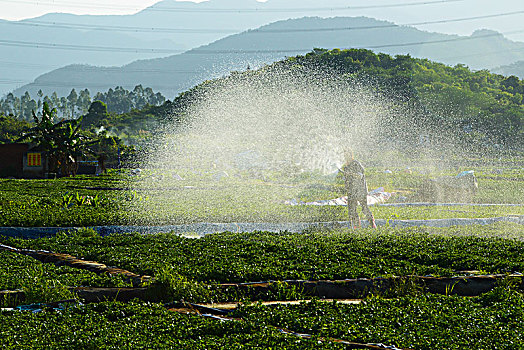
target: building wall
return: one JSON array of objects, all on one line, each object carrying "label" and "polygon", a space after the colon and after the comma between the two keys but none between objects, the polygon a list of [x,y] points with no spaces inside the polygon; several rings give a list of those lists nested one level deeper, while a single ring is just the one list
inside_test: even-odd
[{"label": "building wall", "polygon": [[33,149],[29,149],[28,152],[24,153],[23,158],[23,173],[25,178],[45,178],[46,161],[46,157],[44,156],[44,152],[35,150]]},{"label": "building wall", "polygon": [[20,143],[14,143],[12,144],[0,144],[0,177],[23,177],[24,159],[24,154],[28,151],[29,145]]}]

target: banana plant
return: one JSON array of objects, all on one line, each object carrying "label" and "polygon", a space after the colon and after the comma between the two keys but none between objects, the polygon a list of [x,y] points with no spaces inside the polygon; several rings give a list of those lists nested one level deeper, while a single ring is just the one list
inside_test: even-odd
[{"label": "banana plant", "polygon": [[48,104],[44,102],[42,111],[42,115],[39,119],[33,110],[33,118],[36,125],[16,141],[27,140],[40,146],[47,153],[50,171],[56,171],[61,170],[62,175],[67,176],[76,174],[77,160],[88,153],[95,154],[90,148],[90,146],[99,142],[98,140],[92,140],[81,132],[81,124],[82,118],[70,120],[62,120],[56,123],[53,121],[57,119],[57,113],[55,108],[50,109]]}]

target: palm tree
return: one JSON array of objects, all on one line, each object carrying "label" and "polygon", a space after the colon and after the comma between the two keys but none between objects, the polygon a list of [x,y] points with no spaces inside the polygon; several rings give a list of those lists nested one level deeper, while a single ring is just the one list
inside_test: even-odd
[{"label": "palm tree", "polygon": [[88,147],[98,142],[98,140],[92,140],[81,132],[81,118],[74,120],[62,120],[56,123],[52,121],[56,119],[56,108],[50,109],[48,103],[44,102],[40,120],[33,110],[32,112],[35,125],[17,141],[28,139],[33,143],[38,144],[47,154],[49,162],[49,170],[57,172],[60,169],[63,176],[76,175],[77,160],[87,153],[95,153]]}]

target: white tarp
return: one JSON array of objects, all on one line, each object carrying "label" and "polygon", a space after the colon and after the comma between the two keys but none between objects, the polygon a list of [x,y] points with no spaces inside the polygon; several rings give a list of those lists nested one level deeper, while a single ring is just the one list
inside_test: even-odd
[{"label": "white tarp", "polygon": [[[338,198],[326,200],[322,200],[309,202],[305,202],[299,201],[295,199],[285,201],[285,204],[290,205],[316,205],[320,206],[329,205],[347,205],[347,196],[343,196]],[[383,187],[380,187],[369,192],[367,196],[367,205],[373,205],[383,203],[387,201],[392,195],[393,193],[385,192]]]}]

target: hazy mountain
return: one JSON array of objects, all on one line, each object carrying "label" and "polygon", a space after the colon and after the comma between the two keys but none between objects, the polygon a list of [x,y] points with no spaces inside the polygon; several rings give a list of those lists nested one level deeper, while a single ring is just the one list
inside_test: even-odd
[{"label": "hazy mountain", "polygon": [[491,69],[492,72],[508,76],[514,75],[522,79],[524,79],[524,61],[519,61],[508,65],[502,66]]},{"label": "hazy mountain", "polygon": [[[233,35],[204,46],[180,54],[162,58],[137,61],[121,67],[96,67],[85,65],[71,65],[47,73],[39,77],[33,82],[16,90],[16,94],[22,94],[28,90],[33,97],[40,88],[47,94],[57,91],[58,95],[66,95],[73,87],[78,90],[88,88],[93,95],[96,91],[104,91],[119,85],[131,90],[137,83],[152,88],[170,98],[204,80],[226,74],[233,70],[243,70],[250,66],[254,68],[286,57],[309,52],[314,48],[366,48],[394,55],[408,53],[415,57],[427,58],[449,64],[464,63],[472,68],[479,68],[499,66],[502,62],[524,60],[524,43],[509,41],[499,34],[491,31],[479,31],[468,37],[425,32],[409,27],[397,26],[392,23],[363,17],[355,18],[304,18],[277,22],[260,28]],[[506,55],[489,55],[485,53],[504,50]]]},{"label": "hazy mountain", "polygon": [[[116,16],[82,16],[60,13],[50,14],[22,21],[0,21],[0,95],[35,78],[44,73],[69,64],[110,65],[120,66],[138,59],[164,57],[206,44],[227,36],[280,20],[310,16],[333,17],[364,15],[368,17],[384,19],[398,23],[418,23],[449,18],[470,17],[514,11],[513,15],[498,15],[472,20],[447,21],[431,24],[420,24],[420,28],[441,32],[470,34],[474,29],[494,26],[510,31],[513,38],[524,37],[523,33],[515,32],[514,28],[520,28],[521,18],[517,10],[523,7],[521,0],[506,0],[502,3],[489,0],[476,0],[474,7],[467,1],[423,1],[411,3],[376,6],[365,0],[353,0],[350,7],[347,0],[269,0],[262,2],[251,0],[211,0],[199,3],[170,0],[164,0],[134,15]],[[484,68],[512,63],[515,55],[505,52],[505,59]],[[343,33],[331,33],[339,36]],[[492,52],[490,56],[498,56]]]},{"label": "hazy mountain", "polygon": [[[120,65],[134,61],[140,58],[149,58],[163,56],[168,56],[174,53],[186,51],[187,47],[167,39],[152,41],[147,41],[119,32],[109,33],[101,31],[70,29],[65,30],[54,26],[34,26],[14,25],[6,21],[0,21],[0,96],[5,88],[12,87],[31,81],[37,76],[47,71],[73,63],[88,63],[92,65]],[[157,48],[159,52],[137,52],[136,48],[146,48],[153,47]],[[122,50],[106,49],[113,47],[123,48]],[[124,48],[133,48],[125,51]]]}]

